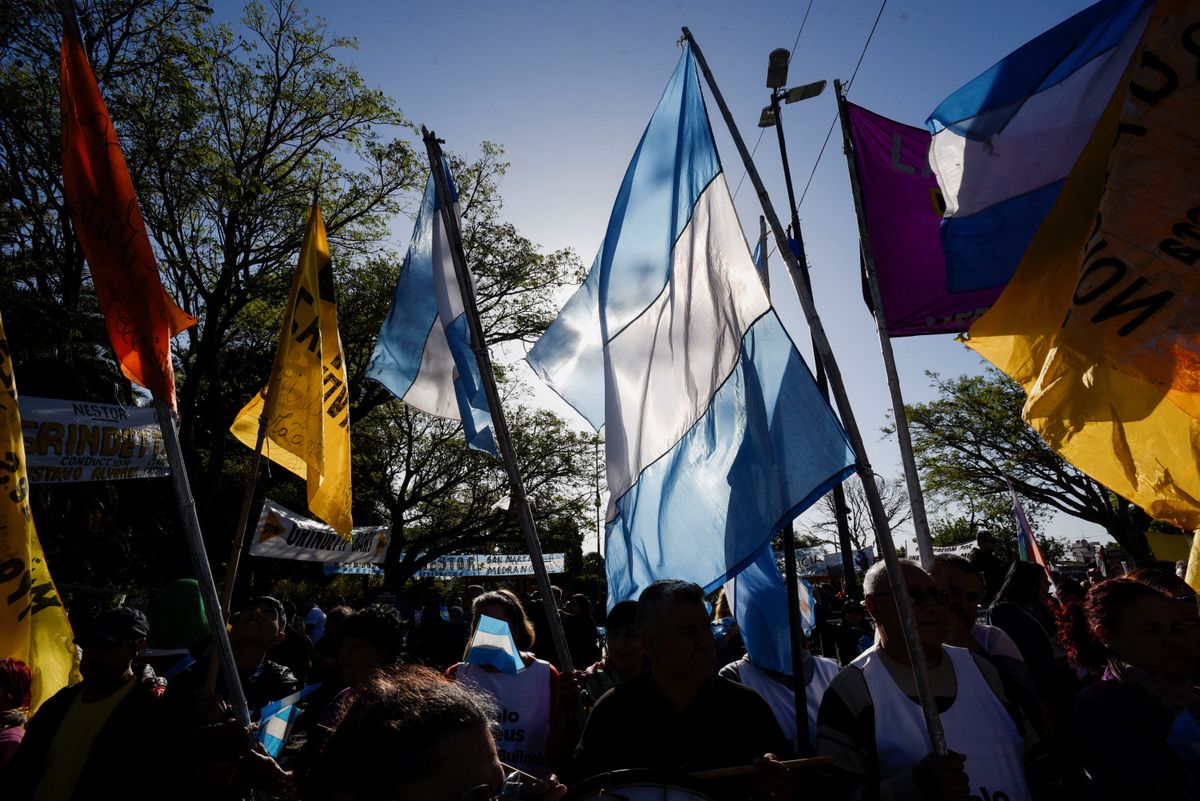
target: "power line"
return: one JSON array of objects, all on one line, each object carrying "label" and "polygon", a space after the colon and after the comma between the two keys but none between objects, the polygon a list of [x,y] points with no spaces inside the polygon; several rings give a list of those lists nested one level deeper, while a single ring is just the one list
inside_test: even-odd
[{"label": "power line", "polygon": [[[789,56],[789,63],[796,50],[813,4],[813,0],[809,0],[806,10]],[[735,199],[748,173],[743,169],[743,174],[739,180],[732,197]],[[751,161],[765,133],[766,128],[760,128],[760,134],[751,153]]]},{"label": "power line", "polygon": [[[833,129],[837,122],[838,118],[836,113],[830,124],[815,162],[797,204],[797,211],[803,203],[824,153]],[[866,52],[872,40],[888,1],[884,0],[881,5],[850,78],[846,85],[847,92],[855,79],[865,57]]]}]

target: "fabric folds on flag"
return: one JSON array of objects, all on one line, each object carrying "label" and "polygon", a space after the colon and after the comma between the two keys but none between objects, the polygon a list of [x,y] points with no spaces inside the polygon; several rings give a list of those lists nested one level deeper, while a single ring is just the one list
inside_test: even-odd
[{"label": "fabric folds on flag", "polygon": [[1148,20],[1153,0],[1102,0],[1028,42],[951,95],[936,108],[926,123],[933,135],[929,158],[945,198],[946,211],[941,233],[947,266],[949,291],[956,292],[1003,286],[1009,280],[1059,192],[1120,80]]},{"label": "fabric folds on flag", "polygon": [[[773,547],[768,543],[748,566],[725,584],[725,592],[750,659],[757,666],[788,675],[792,675],[792,665],[786,583],[780,572]],[[808,637],[815,626],[815,609],[811,587],[803,578],[797,578],[802,632]]]},{"label": "fabric folds on flag", "polygon": [[609,491],[606,557],[610,604],[635,597],[657,578],[685,579],[713,590],[753,560],[772,534],[852,472],[853,455],[846,436],[772,308],[737,219],[709,126],[693,53],[687,46],[625,174],[600,251],[586,280],[527,357],[531,367],[596,427],[604,426]]},{"label": "fabric folds on flag", "polygon": [[159,272],[123,154],[73,18],[67,18],[61,46],[60,90],[64,192],[76,236],[89,267],[116,359],[123,374],[175,409],[176,399],[170,338],[197,322],[174,303],[161,284]]},{"label": "fabric folds on flag", "polygon": [[[875,266],[888,334],[893,337],[962,332],[991,305],[1000,292],[999,287],[955,293],[947,288],[946,263],[939,234],[944,206],[940,190],[927,160],[931,138],[927,131],[899,123],[848,102],[845,106],[849,133],[853,146],[865,228],[862,234],[868,241]],[[863,290],[870,308],[870,292]]]},{"label": "fabric folds on flag", "polygon": [[[430,174],[411,240],[394,292],[392,304],[378,337],[366,374],[412,407],[443,418],[461,420],[469,446],[497,455],[491,416],[476,357],[471,346],[471,337],[449,244],[438,201],[433,173]],[[457,190],[447,162],[442,162],[453,197],[453,214],[459,215]]]},{"label": "fabric folds on flag", "polygon": [[21,421],[13,366],[3,327],[0,319],[0,567],[0,597],[6,601],[0,607],[0,657],[20,660],[30,667],[33,677],[31,712],[35,712],[42,702],[64,687],[79,680],[73,634],[60,598],[49,572],[33,521]]},{"label": "fabric folds on flag", "polygon": [[1028,396],[1023,417],[1057,453],[1096,480],[1159,519],[1188,530],[1200,528],[1200,398],[1195,388],[1195,354],[1200,351],[1200,273],[1193,267],[1200,253],[1195,239],[1200,206],[1200,150],[1194,112],[1200,105],[1200,82],[1184,48],[1185,31],[1198,21],[1194,5],[1178,0],[1159,0],[1138,52],[1054,206],[1014,276],[992,309],[972,326],[967,344],[1023,386]]},{"label": "fabric folds on flag", "polygon": [[308,509],[348,541],[352,537],[349,402],[346,369],[339,335],[334,280],[331,259],[319,205],[314,203],[310,214],[284,318],[271,377],[265,389],[256,394],[238,414],[230,430],[239,441],[254,450],[261,418],[267,427],[264,455],[307,481]]},{"label": "fabric folds on flag", "polygon": [[1194,532],[1192,538],[1191,548],[1186,569],[1185,578],[1186,583],[1194,590],[1200,594],[1200,533]]}]

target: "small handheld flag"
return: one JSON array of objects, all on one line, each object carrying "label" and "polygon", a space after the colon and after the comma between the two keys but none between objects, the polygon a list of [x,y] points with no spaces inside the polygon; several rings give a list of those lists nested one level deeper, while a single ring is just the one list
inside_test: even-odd
[{"label": "small handheld flag", "polygon": [[1019,557],[1022,561],[1033,562],[1043,567],[1053,586],[1053,580],[1050,575],[1051,566],[1045,559],[1029,524],[1022,504],[1012,485],[1011,481],[1006,478],[1013,504],[1013,510],[1016,526],[1016,533]]},{"label": "small handheld flag", "polygon": [[317,689],[321,688],[321,683],[307,685],[300,690],[288,696],[265,705],[260,712],[260,721],[258,731],[258,741],[272,758],[278,758],[287,742],[293,727],[301,711],[297,704]]},{"label": "small handheld flag", "polygon": [[524,664],[506,621],[483,615],[480,619],[469,648],[465,661],[472,664],[483,666],[490,666],[514,676],[525,668]]}]

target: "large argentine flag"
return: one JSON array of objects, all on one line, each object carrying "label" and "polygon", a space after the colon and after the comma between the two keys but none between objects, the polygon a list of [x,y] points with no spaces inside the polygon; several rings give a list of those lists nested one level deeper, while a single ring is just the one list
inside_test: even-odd
[{"label": "large argentine flag", "polygon": [[947,264],[948,290],[958,292],[1005,285],[1054,201],[1117,86],[1149,18],[1153,0],[1102,0],[1022,46],[943,101],[925,123],[933,134],[929,156],[947,205],[941,233]]},{"label": "large argentine flag", "polygon": [[[420,410],[441,417],[461,420],[469,446],[496,454],[491,417],[475,356],[471,349],[470,334],[448,242],[440,211],[432,173],[427,183],[410,244],[394,292],[392,304],[380,332],[367,374],[403,401]],[[455,216],[459,213],[457,191],[447,163],[443,162],[453,199]]]},{"label": "large argentine flag", "polygon": [[687,47],[624,176],[601,248],[586,280],[527,357],[536,372],[598,428],[605,425],[609,490],[606,557],[610,603],[636,598],[653,580],[677,577],[714,589],[750,562],[774,532],[848,475],[854,459],[846,437],[772,308],[739,225],[714,144],[692,51]]}]

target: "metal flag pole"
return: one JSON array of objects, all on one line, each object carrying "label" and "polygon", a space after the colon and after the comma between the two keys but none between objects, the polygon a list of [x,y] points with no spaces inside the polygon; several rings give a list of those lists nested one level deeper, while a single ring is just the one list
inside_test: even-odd
[{"label": "metal flag pole", "polygon": [[[508,475],[511,496],[531,559],[552,639],[564,673],[570,677],[574,670],[552,591],[530,505],[523,484],[499,395],[479,315],[473,283],[466,264],[458,218],[454,211],[439,141],[434,133],[422,127],[423,136],[434,178],[440,210],[471,336],[471,346],[477,360],[482,383],[490,409],[496,444]],[[574,711],[578,722],[585,720],[582,705],[577,699]]]},{"label": "metal flag pole", "polygon": [[226,629],[215,583],[204,544],[196,509],[179,441],[174,414],[164,401],[155,397],[154,403],[171,471],[171,476],[178,502],[190,559],[201,591],[216,651],[219,655],[225,678],[226,691],[239,723],[244,726],[250,726],[249,712]]},{"label": "metal flag pole", "polygon": [[683,36],[689,43],[728,128],[754,186],[764,213],[771,226],[779,251],[786,260],[817,350],[825,365],[831,388],[843,426],[851,442],[856,458],[856,470],[862,482],[881,552],[885,561],[908,652],[920,703],[934,752],[940,755],[947,754],[944,732],[933,697],[927,668],[914,623],[911,604],[886,516],[841,374],[810,293],[805,285],[800,268],[763,183],[701,51],[688,28],[683,27]]},{"label": "metal flag pole", "polygon": [[[801,269],[801,275],[810,296],[812,292],[810,273],[798,214],[782,122],[780,100],[789,94],[779,86],[773,86],[771,94],[771,109],[777,137],[791,213],[791,226],[796,246],[794,253]],[[832,489],[836,527],[838,532],[839,548],[842,556],[844,589],[850,598],[861,600],[853,564],[853,546],[850,535],[848,520],[849,513],[844,487],[839,483]],[[822,398],[828,402],[830,396],[824,361],[814,340],[813,345],[816,383]],[[825,82],[821,81],[815,90],[817,94],[823,89]],[[786,84],[786,74],[779,76],[781,84]],[[773,76],[769,71],[768,84],[774,83]],[[786,73],[786,61],[783,66]],[[776,57],[772,54],[773,63]]]},{"label": "metal flag pole", "polygon": [[[788,610],[789,645],[792,664],[792,686],[794,697],[794,709],[797,734],[796,749],[801,756],[811,756],[808,733],[807,688],[803,672],[803,655],[802,624],[800,618],[798,576],[795,549],[794,523],[790,523],[781,530],[784,552],[784,580]],[[760,216],[759,252],[761,256],[761,263],[756,265],[765,288],[769,296],[770,287],[767,245],[767,226],[765,218]]]},{"label": "metal flag pole", "polygon": [[885,315],[863,209],[859,176],[854,156],[854,146],[850,138],[843,83],[835,79],[834,84],[853,198],[860,232],[860,245],[864,268],[867,279],[889,388],[909,500],[912,512],[920,563],[926,571],[932,570],[934,557],[924,500],[913,452],[912,443],[891,342]]}]

